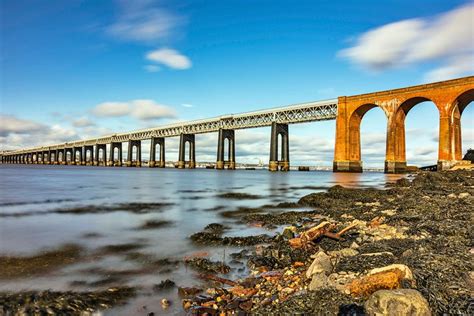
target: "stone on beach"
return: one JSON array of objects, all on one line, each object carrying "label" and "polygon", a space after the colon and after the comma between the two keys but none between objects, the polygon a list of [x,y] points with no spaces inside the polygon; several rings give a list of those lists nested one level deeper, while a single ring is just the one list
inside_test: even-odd
[{"label": "stone on beach", "polygon": [[354,296],[361,297],[367,296],[379,290],[386,289],[396,289],[400,287],[404,274],[401,270],[397,269],[392,269],[394,270],[385,271],[365,276],[359,279],[355,279],[349,284],[347,288],[350,294]]},{"label": "stone on beach", "polygon": [[431,314],[428,303],[424,297],[418,291],[411,289],[398,289],[396,290],[380,290],[371,295],[369,299],[365,303],[366,313],[371,316],[380,316],[384,315],[391,316],[400,316],[411,315],[416,316],[430,316]]}]

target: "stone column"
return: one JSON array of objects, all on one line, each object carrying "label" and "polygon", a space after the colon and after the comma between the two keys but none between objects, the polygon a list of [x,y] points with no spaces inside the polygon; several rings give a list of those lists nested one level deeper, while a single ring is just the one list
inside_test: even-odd
[{"label": "stone column", "polygon": [[457,163],[457,161],[462,159],[460,152],[461,143],[461,134],[460,117],[454,113],[450,113],[446,111],[440,111],[439,136],[438,163],[438,171],[442,170],[446,170],[450,168]]},{"label": "stone column", "polygon": [[[269,171],[277,171],[279,170],[284,171],[289,171],[289,135],[288,124],[281,124],[274,122],[272,124],[271,137],[270,148],[270,152]],[[281,161],[279,158],[279,151],[278,136],[281,135],[281,141],[282,139],[281,148]]]},{"label": "stone column", "polygon": [[178,164],[178,168],[182,169],[186,167],[186,161],[185,157],[186,151],[186,142],[189,142],[190,146],[188,168],[192,169],[195,168],[196,164],[195,157],[195,135],[193,134],[181,134],[180,137],[179,158]]},{"label": "stone column", "polygon": [[[141,167],[141,141],[139,140],[129,140],[128,145],[127,159],[126,166],[129,167]],[[137,148],[136,156],[136,160],[134,162],[133,157],[133,147]]]},{"label": "stone column", "polygon": [[[165,138],[161,137],[152,137],[151,140],[150,152],[150,156],[149,167],[153,168],[154,167],[164,168],[165,166]],[[159,145],[160,147],[160,152],[159,159],[157,162],[156,157],[156,146]]]},{"label": "stone column", "polygon": [[406,113],[404,109],[398,109],[395,113],[391,113],[389,116],[387,126],[386,156],[384,171],[385,169],[385,173],[405,173],[407,164],[406,161],[405,136],[405,121]]},{"label": "stone column", "polygon": [[362,162],[360,156],[360,123],[363,116],[370,108],[363,108],[362,106],[359,112],[358,109],[359,105],[352,103],[350,104],[346,101],[347,97],[338,97],[338,112],[336,120],[336,132],[335,149],[333,165],[333,172],[362,172]]},{"label": "stone column", "polygon": [[[219,129],[218,139],[217,156],[216,169],[224,169],[227,165],[227,169],[231,169],[231,170],[235,169],[235,134],[234,130],[226,129]],[[228,155],[228,160],[225,159],[225,139],[229,140],[228,141],[228,149],[227,147]]]},{"label": "stone column", "polygon": [[[120,142],[112,142],[110,145],[110,155],[109,153],[110,160],[108,164],[110,166],[122,166],[122,143]],[[115,148],[119,149],[118,150],[118,157],[115,157],[114,152]],[[116,158],[117,160],[117,161],[115,160]]]},{"label": "stone column", "polygon": [[[83,156],[83,147],[74,147],[73,152],[73,158],[74,164],[79,165],[83,165],[85,164]],[[79,153],[79,157],[76,162],[76,159],[77,153]]]},{"label": "stone column", "polygon": [[42,154],[43,158],[42,162],[44,163],[42,164],[49,164],[49,152],[47,151],[43,151]]},{"label": "stone column", "polygon": [[[106,144],[97,144],[95,148],[94,160],[94,164],[95,166],[99,166],[101,165],[106,166],[107,164],[107,156],[106,152],[107,152],[106,148]],[[100,157],[99,159],[101,149],[103,153],[102,161],[100,161]]]},{"label": "stone column", "polygon": [[[94,159],[94,146],[89,145],[83,147],[84,156],[83,161],[84,161],[84,165],[89,165],[87,166],[93,165]],[[90,152],[89,160],[87,160],[87,153]]]}]

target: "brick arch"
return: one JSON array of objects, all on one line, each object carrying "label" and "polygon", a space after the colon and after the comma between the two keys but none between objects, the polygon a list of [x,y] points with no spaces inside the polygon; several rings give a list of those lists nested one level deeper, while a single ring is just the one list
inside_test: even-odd
[{"label": "brick arch", "polygon": [[452,113],[454,114],[456,110],[460,112],[459,113],[461,116],[468,104],[474,101],[474,89],[470,89],[466,91],[465,91],[456,97],[456,99],[451,103],[452,105]]},{"label": "brick arch", "polygon": [[432,101],[436,106],[439,112],[439,131],[438,164],[439,169],[449,168],[462,158],[460,140],[461,129],[460,124],[460,116],[465,107],[473,97],[474,83],[474,76],[415,86],[351,96],[343,96],[338,98],[338,112],[336,122],[336,142],[333,167],[335,171],[358,172],[362,171],[362,163],[360,159],[360,147],[358,126],[364,110],[358,110],[361,105],[368,104],[377,105],[383,109],[389,120],[387,127],[387,138],[385,171],[391,173],[403,172],[406,168],[405,151],[405,141],[404,120],[408,112],[417,104],[423,101]]},{"label": "brick arch", "polygon": [[362,120],[366,113],[375,108],[380,108],[386,115],[386,112],[384,108],[373,103],[364,103],[354,109],[350,116],[348,124],[349,124],[349,145],[350,143],[349,152],[349,156],[351,160],[357,161],[361,161],[361,151],[360,132],[360,128]]},{"label": "brick arch", "polygon": [[470,89],[463,92],[456,97],[450,104],[449,114],[452,122],[451,134],[455,141],[454,146],[454,156],[456,160],[461,160],[463,155],[462,148],[461,116],[467,105],[474,101],[474,89]]},{"label": "brick arch", "polygon": [[[438,112],[438,118],[441,110],[438,106],[430,97],[422,96],[413,96],[401,102],[399,106],[394,111],[389,120],[387,131],[386,163],[385,170],[387,171],[391,169],[395,172],[403,170],[406,168],[406,139],[405,124],[406,118],[411,109],[417,105],[424,102],[433,102]],[[391,162],[392,166],[388,166],[387,162]]]}]

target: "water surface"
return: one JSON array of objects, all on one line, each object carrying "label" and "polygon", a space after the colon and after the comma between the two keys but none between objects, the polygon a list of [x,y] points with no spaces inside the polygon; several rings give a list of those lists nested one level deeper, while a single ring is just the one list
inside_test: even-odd
[{"label": "water surface", "polygon": [[[319,171],[303,172],[272,173],[265,170],[218,170],[200,169],[188,170],[166,169],[86,167],[82,166],[0,165],[0,255],[29,255],[71,243],[81,245],[91,254],[88,259],[41,276],[0,281],[0,290],[52,289],[57,290],[94,290],[116,285],[141,286],[141,294],[124,307],[106,312],[106,314],[143,314],[145,304],[148,310],[162,313],[158,297],[168,297],[176,302],[167,313],[171,314],[182,311],[174,290],[152,295],[152,286],[167,278],[171,279],[181,286],[199,285],[199,280],[194,279],[195,272],[181,265],[159,271],[143,271],[129,274],[112,282],[100,282],[107,278],[107,271],[138,271],[139,264],[126,256],[130,252],[97,254],[101,247],[129,243],[139,244],[140,248],[133,252],[160,258],[182,259],[197,252],[208,252],[211,259],[229,261],[229,254],[241,249],[229,247],[204,247],[193,244],[188,237],[213,222],[225,224],[232,228],[225,235],[238,236],[265,233],[273,235],[275,231],[243,225],[221,215],[221,211],[231,211],[243,207],[256,207],[283,202],[295,202],[304,195],[324,190],[336,184],[348,187],[372,187],[383,188],[387,182],[397,180],[400,176],[391,176],[380,173],[346,174]],[[229,192],[246,193],[260,197],[255,199],[220,199],[220,194]],[[140,229],[145,221],[169,221],[169,225],[152,229]],[[139,211],[132,207],[127,207],[128,203],[158,204]],[[233,268],[232,277],[245,272],[245,268],[237,266]],[[81,212],[63,212],[82,207]]]}]

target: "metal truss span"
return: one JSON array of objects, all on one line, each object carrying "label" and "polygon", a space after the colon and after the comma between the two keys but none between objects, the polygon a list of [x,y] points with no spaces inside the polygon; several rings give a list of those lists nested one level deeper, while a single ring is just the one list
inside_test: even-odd
[{"label": "metal truss span", "polygon": [[178,136],[182,134],[199,134],[203,133],[216,132],[220,129],[242,129],[260,127],[271,126],[273,122],[285,124],[289,124],[336,119],[338,99],[332,99],[330,100],[304,103],[264,110],[237,114],[230,114],[208,119],[190,121],[130,132],[110,135],[96,138],[40,147],[31,148],[8,152],[8,154],[20,154],[30,152],[52,150],[102,144],[108,144],[114,142],[125,142],[131,140],[141,140],[150,139],[153,137],[169,137]]}]

